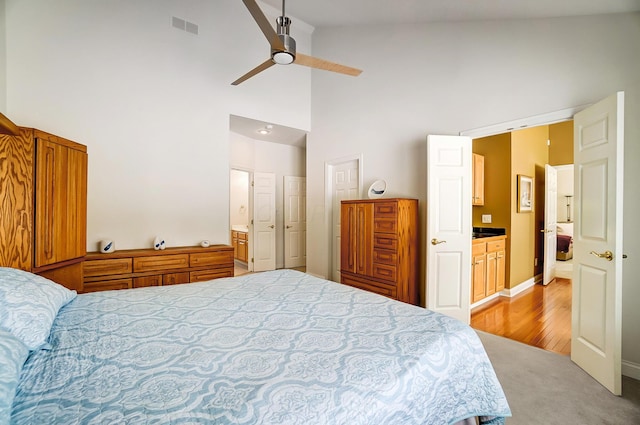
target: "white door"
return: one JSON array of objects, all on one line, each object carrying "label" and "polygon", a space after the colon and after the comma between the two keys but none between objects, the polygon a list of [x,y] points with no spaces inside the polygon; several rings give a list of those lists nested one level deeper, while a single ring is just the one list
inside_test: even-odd
[{"label": "white door", "polygon": [[359,199],[360,188],[359,167],[360,167],[359,160],[350,160],[332,166],[331,172],[332,180],[332,205],[331,209],[332,213],[332,266],[331,281],[340,282],[340,213],[342,200]]},{"label": "white door", "polygon": [[542,229],[544,241],[543,280],[543,286],[548,284],[556,277],[556,258],[557,236],[557,202],[558,194],[557,181],[557,170],[552,166],[545,164],[545,195],[544,228]]},{"label": "white door", "polygon": [[253,271],[259,271],[274,270],[276,263],[276,235],[275,226],[276,222],[275,191],[275,174],[271,173],[263,173],[255,172],[253,184],[253,211],[254,215],[253,222],[253,238]]},{"label": "white door", "polygon": [[624,92],[619,92],[580,112],[574,116],[574,154],[575,198],[574,251],[574,275],[572,291],[572,326],[571,359],[613,393],[621,395],[621,308],[623,209]]},{"label": "white door", "polygon": [[306,263],[306,177],[284,176],[284,268],[304,267]]},{"label": "white door", "polygon": [[443,136],[429,135],[427,139],[427,201],[426,205],[427,215],[427,275],[426,306],[430,309],[457,318],[468,325],[470,321],[471,251],[472,227],[471,213],[472,193],[471,163],[472,157],[472,138],[461,136]]}]

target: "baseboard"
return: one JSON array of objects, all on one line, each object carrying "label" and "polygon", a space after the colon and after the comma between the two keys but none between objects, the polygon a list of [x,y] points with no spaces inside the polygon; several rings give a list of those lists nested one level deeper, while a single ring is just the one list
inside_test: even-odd
[{"label": "baseboard", "polygon": [[470,305],[470,310],[472,310],[502,295],[502,291],[499,293],[494,293],[494,294],[483,299],[477,302]]},{"label": "baseboard", "polygon": [[640,364],[635,363],[628,361],[623,360],[622,363],[622,375],[638,380],[640,380]]},{"label": "baseboard", "polygon": [[533,277],[517,285],[513,288],[505,289],[501,291],[500,295],[508,297],[513,297],[531,287],[535,286],[535,281]]},{"label": "baseboard", "polygon": [[329,280],[326,277],[326,276],[319,274],[308,271],[306,271],[306,273],[313,276],[324,280]]}]

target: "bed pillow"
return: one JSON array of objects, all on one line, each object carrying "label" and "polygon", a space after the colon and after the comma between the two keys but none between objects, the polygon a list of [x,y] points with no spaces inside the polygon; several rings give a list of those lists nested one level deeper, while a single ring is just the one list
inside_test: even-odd
[{"label": "bed pillow", "polygon": [[45,344],[50,332],[51,327],[60,308],[76,297],[76,291],[70,290],[41,276],[17,269],[0,267],[0,326],[6,329],[26,345],[29,350],[35,350]]},{"label": "bed pillow", "polygon": [[0,328],[0,424],[9,424],[13,401],[19,381],[22,368],[29,353],[28,348],[18,339],[5,329]]}]

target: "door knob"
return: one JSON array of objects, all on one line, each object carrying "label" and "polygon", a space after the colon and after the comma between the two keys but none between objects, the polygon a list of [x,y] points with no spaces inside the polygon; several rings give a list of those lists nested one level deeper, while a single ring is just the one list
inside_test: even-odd
[{"label": "door knob", "polygon": [[288,229],[294,226],[289,225],[286,225],[287,230]]},{"label": "door knob", "polygon": [[553,230],[549,230],[541,229],[540,232],[543,233],[551,233],[552,231]]},{"label": "door knob", "polygon": [[270,225],[269,228],[273,228],[271,229],[275,228],[275,225]]},{"label": "door knob", "polygon": [[446,241],[440,241],[435,238],[434,237],[431,241],[432,246],[433,245],[437,245],[442,243],[446,243]]},{"label": "door knob", "polygon": [[598,253],[594,251],[591,251],[590,254],[594,255],[600,258],[604,258],[608,261],[612,261],[613,260],[613,256],[612,252],[607,250],[603,253]]}]

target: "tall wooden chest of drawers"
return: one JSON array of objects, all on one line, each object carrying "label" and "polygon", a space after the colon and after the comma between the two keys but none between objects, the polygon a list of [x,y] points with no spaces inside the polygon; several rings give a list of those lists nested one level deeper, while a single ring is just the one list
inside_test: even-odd
[{"label": "tall wooden chest of drawers", "polygon": [[234,251],[232,246],[226,245],[215,245],[208,247],[189,247],[167,248],[166,250],[138,249],[117,251],[113,253],[88,253],[83,264],[83,292],[167,285],[202,281],[223,277],[232,277],[234,273]]},{"label": "tall wooden chest of drawers", "polygon": [[418,239],[418,201],[414,199],[396,199],[356,200],[342,201],[341,210],[341,282],[345,284],[374,292],[412,304],[417,304],[419,300],[417,281],[419,272]]}]

